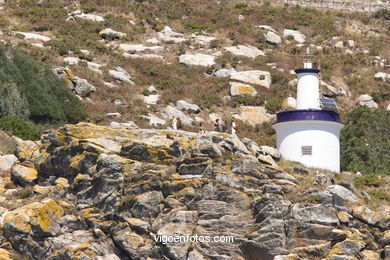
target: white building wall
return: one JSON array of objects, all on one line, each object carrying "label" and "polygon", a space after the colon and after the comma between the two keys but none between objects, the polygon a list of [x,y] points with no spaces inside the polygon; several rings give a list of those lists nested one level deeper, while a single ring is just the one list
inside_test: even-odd
[{"label": "white building wall", "polygon": [[[281,154],[286,160],[297,161],[308,167],[318,168],[328,170],[335,172],[340,172],[340,146],[339,139],[340,131],[343,126],[341,123],[326,121],[314,121],[307,120],[305,121],[295,121],[278,123],[273,126],[277,133],[277,147]],[[302,146],[312,146],[312,155],[302,155]]]},{"label": "white building wall", "polygon": [[320,109],[319,96],[319,79],[317,73],[300,73],[298,74],[297,97],[297,109]]}]

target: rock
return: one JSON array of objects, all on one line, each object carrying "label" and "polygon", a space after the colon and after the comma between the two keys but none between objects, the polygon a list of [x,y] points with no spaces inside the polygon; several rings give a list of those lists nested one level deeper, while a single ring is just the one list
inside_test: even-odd
[{"label": "rock", "polygon": [[53,236],[60,234],[60,224],[59,226],[60,219],[64,213],[63,208],[58,203],[51,199],[47,199],[40,202],[36,202],[26,205],[7,213],[4,217],[4,234],[17,249],[21,241],[17,241],[19,233],[26,234],[44,234]]},{"label": "rock", "polygon": [[134,85],[134,83],[131,79],[131,77],[129,73],[123,69],[119,67],[117,67],[116,70],[109,70],[109,75],[118,80],[123,82],[128,83],[132,85]]},{"label": "rock", "polygon": [[219,78],[225,78],[230,77],[231,73],[236,72],[234,69],[220,69],[216,71],[212,74],[215,76]]},{"label": "rock", "polygon": [[101,75],[103,74],[102,70],[100,68],[105,65],[101,64],[100,64],[93,62],[87,62],[87,67],[91,70]]},{"label": "rock", "polygon": [[81,48],[80,52],[85,55],[92,55],[91,51],[82,49]]},{"label": "rock", "polygon": [[363,258],[361,259],[366,260],[376,260],[380,259],[380,257],[379,253],[373,252],[375,251],[367,250],[363,250],[360,254]]},{"label": "rock", "polygon": [[267,164],[274,166],[277,166],[277,164],[270,155],[266,155],[260,154],[257,156],[257,158],[259,161],[259,162]]},{"label": "rock", "polygon": [[249,95],[253,96],[257,95],[257,91],[252,86],[236,82],[230,82],[230,95],[233,96]]},{"label": "rock", "polygon": [[282,108],[286,110],[293,109],[297,108],[296,107],[296,99],[293,97],[289,97],[285,99],[284,100],[282,104]]},{"label": "rock", "polygon": [[104,38],[105,39],[113,40],[116,39],[120,39],[126,37],[126,33],[119,32],[111,29],[112,28],[108,28],[101,30],[99,33],[100,37]]},{"label": "rock", "polygon": [[325,186],[325,187],[330,185],[334,183],[334,174],[325,174],[319,173],[315,175],[313,183],[316,185],[321,186]]},{"label": "rock", "polygon": [[150,86],[149,86],[147,90],[151,93],[157,93],[158,92],[156,88],[152,85]]},{"label": "rock", "polygon": [[259,56],[265,56],[265,53],[257,48],[252,46],[238,45],[236,46],[225,47],[224,49],[234,55],[238,56],[242,56],[250,58],[255,58]]},{"label": "rock", "polygon": [[158,36],[161,40],[165,42],[181,43],[185,41],[187,40],[184,37],[183,39],[183,34],[175,32],[168,26],[165,26],[165,27],[162,31],[158,32]]},{"label": "rock", "polygon": [[211,43],[212,41],[217,40],[217,38],[209,36],[201,35],[193,35],[192,37],[194,41],[198,44],[203,45],[207,45]]},{"label": "rock", "polygon": [[51,38],[46,36],[35,33],[22,32],[16,31],[13,33],[24,36],[24,39],[31,40],[42,41],[46,42],[52,40]]},{"label": "rock", "polygon": [[335,43],[334,47],[339,49],[344,48],[344,44],[343,41],[339,41]]},{"label": "rock", "polygon": [[236,80],[251,84],[256,85],[262,86],[266,88],[270,88],[271,84],[271,76],[269,72],[257,70],[253,70],[249,71],[245,71],[235,72],[230,73],[230,79],[232,80]]},{"label": "rock", "polygon": [[18,159],[15,155],[11,154],[6,154],[8,155],[0,155],[0,171],[7,171],[11,169],[12,165],[14,165],[18,160]]},{"label": "rock", "polygon": [[208,157],[196,157],[194,158],[186,158],[178,163],[177,169],[176,170],[179,174],[184,175],[200,175],[204,173],[209,166],[211,162],[210,158]]},{"label": "rock", "polygon": [[152,52],[160,52],[164,50],[164,47],[160,46],[146,46],[142,44],[120,44],[119,47],[120,50],[125,52],[134,53],[149,51]]},{"label": "rock", "polygon": [[91,92],[95,92],[96,90],[96,88],[90,84],[87,80],[83,79],[77,79],[77,81],[76,85],[74,89],[76,93],[82,97],[88,96]]},{"label": "rock", "polygon": [[380,80],[386,82],[388,80],[390,80],[390,74],[388,74],[384,72],[379,72],[375,74],[374,77],[376,80]]},{"label": "rock", "polygon": [[144,220],[148,220],[149,217],[154,215],[155,216],[159,214],[161,210],[158,206],[163,201],[164,197],[161,191],[150,191],[141,194],[134,197],[132,205],[133,205],[130,210],[131,213],[133,217],[138,218]]},{"label": "rock", "polygon": [[183,100],[180,100],[176,102],[176,106],[178,109],[183,111],[184,110],[192,114],[196,114],[200,112],[201,110],[199,106],[195,104],[191,104]]},{"label": "rock", "polygon": [[359,97],[359,102],[360,106],[366,106],[370,108],[378,108],[378,104],[374,101],[372,97],[367,94],[365,94],[360,96]]},{"label": "rock", "polygon": [[278,255],[274,256],[273,260],[300,260],[301,258],[296,254],[289,254],[287,255]]},{"label": "rock", "polygon": [[77,57],[65,57],[64,60],[64,62],[70,65],[77,65],[80,61],[81,60]]},{"label": "rock", "polygon": [[148,116],[142,116],[140,117],[147,119],[145,120],[149,120],[149,125],[154,127],[161,126],[165,125],[166,123],[166,121],[164,120],[159,118],[159,117],[149,114]]},{"label": "rock", "polygon": [[66,22],[69,23],[77,21],[76,20],[73,16],[69,16],[68,18],[67,16]]},{"label": "rock", "polygon": [[390,245],[390,229],[388,230],[386,230],[383,234],[383,236],[381,240],[383,245]]},{"label": "rock", "polygon": [[146,104],[155,105],[157,104],[161,97],[161,95],[155,94],[157,95],[152,95],[144,96],[144,101]]},{"label": "rock", "polygon": [[0,249],[0,259],[3,260],[12,260],[10,252],[5,249],[1,248]]},{"label": "rock", "polygon": [[107,113],[106,116],[108,118],[121,118],[121,114],[117,112],[112,112],[114,113]]},{"label": "rock", "polygon": [[337,214],[338,218],[339,218],[340,222],[346,224],[344,223],[349,223],[352,218],[353,220],[353,217],[349,214],[343,211],[339,211]]},{"label": "rock", "polygon": [[155,54],[135,54],[123,53],[122,56],[126,58],[141,59],[157,59],[164,60],[164,56]]},{"label": "rock", "polygon": [[292,207],[292,217],[293,217],[298,220],[325,225],[337,225],[340,223],[339,222],[336,211],[333,207],[320,205],[315,205],[306,207],[299,204],[297,204]]},{"label": "rock", "polygon": [[110,123],[110,126],[114,128],[121,128],[121,127],[129,129],[130,128],[138,128],[138,127],[134,122],[130,121],[123,123],[121,123],[113,121],[113,122]]},{"label": "rock", "polygon": [[348,40],[348,47],[352,49],[353,48],[355,47],[355,41],[353,40]]},{"label": "rock", "polygon": [[240,106],[240,114],[234,114],[233,116],[234,118],[245,122],[252,125],[261,124],[270,121],[273,117],[269,114],[266,111],[264,107],[260,106]]},{"label": "rock", "polygon": [[179,110],[175,107],[171,106],[167,106],[164,111],[163,114],[164,117],[168,119],[172,119],[176,117],[179,118],[180,122],[185,125],[192,125],[192,123],[194,120],[190,117],[186,116],[183,112]]},{"label": "rock", "polygon": [[146,40],[146,44],[147,43],[155,45],[159,44],[161,42],[156,38],[153,38]]},{"label": "rock", "polygon": [[368,207],[364,206],[357,206],[352,208],[352,214],[354,218],[358,219],[363,222],[383,229],[390,229],[390,212],[388,211],[378,211],[376,212],[369,209]]},{"label": "rock", "polygon": [[305,43],[306,39],[305,35],[300,32],[296,30],[284,29],[283,34],[284,37],[292,36],[295,41],[299,43]]},{"label": "rock", "polygon": [[21,185],[21,186],[32,185],[35,180],[37,179],[38,173],[36,169],[34,168],[24,166],[19,164],[15,164],[11,169],[11,180],[15,183]]},{"label": "rock", "polygon": [[67,15],[72,16],[75,18],[83,19],[88,20],[95,22],[102,22],[106,20],[101,16],[92,14],[87,14],[83,13],[79,10],[73,12]]},{"label": "rock", "polygon": [[269,155],[274,158],[276,159],[280,159],[281,155],[277,149],[273,147],[267,146],[260,146],[260,148],[259,152],[264,154]]},{"label": "rock", "polygon": [[279,35],[272,31],[268,31],[265,35],[266,41],[267,42],[273,45],[279,46],[282,42],[282,40],[280,36]]},{"label": "rock", "polygon": [[215,64],[215,60],[214,62],[215,57],[211,55],[203,54],[200,53],[196,54],[185,54],[180,56],[179,59],[179,63],[182,64],[189,66],[203,66],[207,67],[212,66]]},{"label": "rock", "polygon": [[33,162],[39,158],[41,154],[40,153],[39,147],[40,143],[29,140],[16,139],[17,141],[17,145],[15,150],[15,154],[19,161],[25,163],[29,163]]},{"label": "rock", "polygon": [[333,194],[335,194],[342,198],[346,201],[348,202],[352,202],[353,203],[358,201],[359,200],[353,192],[342,186],[338,185],[332,185],[328,187],[327,190]]}]

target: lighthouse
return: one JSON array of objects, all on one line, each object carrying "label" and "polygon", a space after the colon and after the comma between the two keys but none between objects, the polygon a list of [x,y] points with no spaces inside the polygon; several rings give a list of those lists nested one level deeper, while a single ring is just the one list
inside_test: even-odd
[{"label": "lighthouse", "polygon": [[336,106],[332,99],[320,98],[319,77],[320,70],[314,67],[310,57],[309,48],[306,54],[307,58],[304,63],[304,67],[295,70],[298,78],[297,91],[297,102],[296,109],[284,111],[277,114],[277,121],[272,127],[276,130],[277,140],[277,147],[279,151],[284,159],[299,162],[308,167],[318,168],[340,173],[340,131],[344,125],[340,122],[339,115],[336,110]]}]

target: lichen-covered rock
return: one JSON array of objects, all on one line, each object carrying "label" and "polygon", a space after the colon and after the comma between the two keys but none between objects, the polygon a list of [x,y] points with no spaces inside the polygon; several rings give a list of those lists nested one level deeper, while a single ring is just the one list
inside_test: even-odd
[{"label": "lichen-covered rock", "polygon": [[253,96],[257,95],[257,91],[252,86],[240,83],[234,82],[230,82],[230,95],[232,96],[236,96],[249,95]]},{"label": "lichen-covered rock", "polygon": [[353,208],[353,212],[352,213],[355,218],[360,220],[365,223],[384,229],[390,229],[390,211],[387,210],[383,211],[373,211],[368,208],[369,207],[363,206],[357,206]]},{"label": "lichen-covered rock", "polygon": [[10,170],[13,165],[18,161],[18,159],[15,155],[11,154],[6,154],[8,155],[1,155],[0,158],[0,171],[6,171]]},{"label": "lichen-covered rock", "polygon": [[254,70],[250,71],[230,72],[230,79],[232,80],[241,81],[245,83],[261,86],[265,87],[266,88],[270,88],[271,86],[271,75],[269,72],[257,70]]},{"label": "lichen-covered rock", "polygon": [[[386,233],[380,234],[380,230],[388,229],[388,220],[385,209],[381,212],[367,212],[358,208],[350,209],[346,203],[334,190],[308,189],[300,187],[301,179],[309,175],[300,175],[298,179],[277,166],[268,165],[261,156],[274,160],[280,156],[274,148],[261,146],[249,139],[244,139],[224,133],[212,132],[201,134],[169,129],[141,129],[137,127],[101,126],[88,123],[80,123],[45,132],[37,146],[39,152],[35,158],[29,155],[18,165],[36,170],[33,192],[29,198],[17,200],[25,205],[8,212],[5,208],[0,211],[4,218],[3,230],[5,238],[18,251],[34,260],[39,259],[212,259],[256,259],[260,256],[264,259],[347,259],[362,258],[376,249],[381,250],[387,242]],[[184,241],[164,242],[171,235],[206,237],[224,236],[232,242],[224,243],[200,241],[192,243]],[[342,191],[353,193],[354,188],[346,183],[339,182]],[[6,190],[6,198],[16,195],[22,188]],[[44,197],[41,202],[31,202]]]},{"label": "lichen-covered rock", "polygon": [[25,140],[17,139],[17,144],[16,148],[15,153],[20,162],[33,162],[40,156],[40,152],[39,147],[40,143],[28,140]]},{"label": "lichen-covered rock", "polygon": [[21,185],[21,186],[32,185],[35,180],[37,179],[38,175],[38,173],[36,169],[31,167],[27,167],[23,165],[17,164],[15,164],[11,169],[11,180],[15,183]]},{"label": "lichen-covered rock", "polygon": [[6,249],[0,248],[0,260],[12,260],[10,252],[9,253]]},{"label": "lichen-covered rock", "polygon": [[28,234],[33,233],[46,235],[51,236],[55,235],[59,233],[59,227],[58,222],[60,218],[64,213],[63,209],[58,203],[50,199],[48,199],[41,202],[37,202],[29,204],[10,212],[5,215],[4,220],[4,229],[7,234],[11,236],[13,232]]},{"label": "lichen-covered rock", "polygon": [[239,45],[235,46],[225,47],[225,50],[237,56],[242,56],[250,58],[255,58],[259,56],[265,56],[265,53],[257,48],[252,46]]},{"label": "lichen-covered rock", "polygon": [[349,190],[346,188],[340,185],[332,185],[328,187],[327,190],[333,194],[335,194],[342,198],[344,200],[350,202],[356,202],[359,200],[354,193]]}]

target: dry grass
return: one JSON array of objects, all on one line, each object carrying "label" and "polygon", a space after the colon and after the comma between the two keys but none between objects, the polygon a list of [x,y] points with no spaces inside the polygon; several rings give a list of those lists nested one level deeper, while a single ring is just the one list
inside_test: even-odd
[{"label": "dry grass", "polygon": [[0,154],[8,154],[13,153],[14,150],[16,146],[16,143],[13,138],[8,135],[2,131],[0,129]]}]

